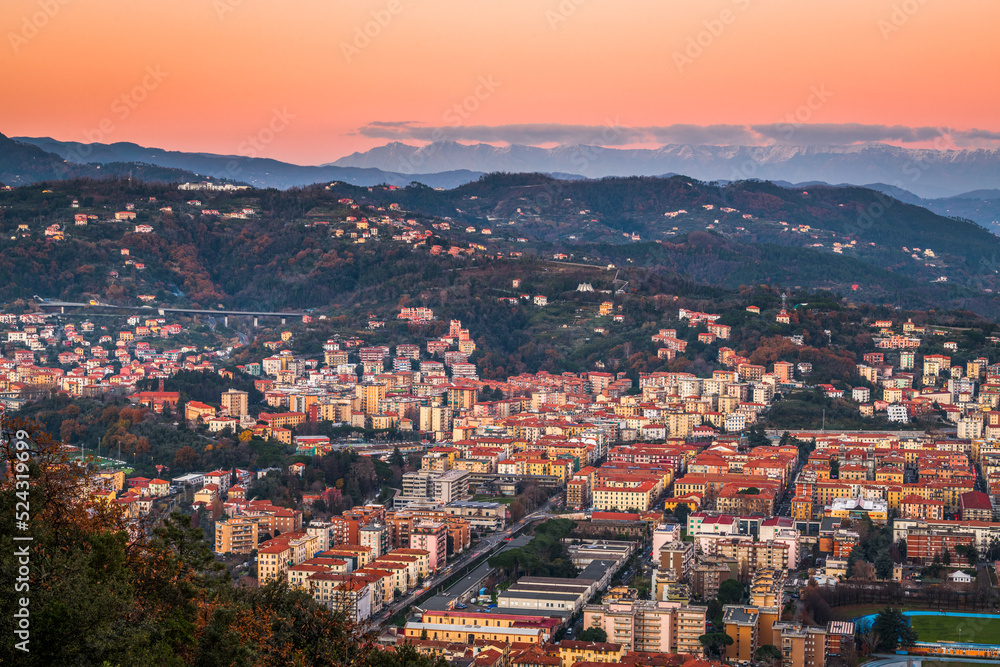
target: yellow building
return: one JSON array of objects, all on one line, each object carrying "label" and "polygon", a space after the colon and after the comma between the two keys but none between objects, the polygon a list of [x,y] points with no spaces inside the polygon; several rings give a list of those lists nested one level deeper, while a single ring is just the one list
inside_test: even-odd
[{"label": "yellow building", "polygon": [[416,558],[416,567],[418,576],[427,577],[430,572],[430,553],[422,549],[400,548],[395,549],[380,557],[379,561],[396,562],[408,562],[408,558]]},{"label": "yellow building", "polygon": [[876,470],[876,474],[875,481],[890,484],[904,484],[904,469],[893,466],[886,466]]},{"label": "yellow building", "polygon": [[373,586],[377,586],[377,598],[382,601],[379,606],[383,603],[388,603],[394,600],[398,591],[405,591],[405,571],[383,570],[372,566],[353,571],[352,575],[357,576],[364,576],[372,579]]},{"label": "yellow building", "polygon": [[366,414],[376,414],[381,412],[381,402],[385,398],[387,387],[383,384],[371,384],[368,383],[356,385],[356,394],[361,398],[361,410]]},{"label": "yellow building", "polygon": [[218,486],[214,484],[208,484],[195,492],[193,499],[193,503],[205,503],[207,506],[213,504],[219,497]]},{"label": "yellow building", "polygon": [[447,407],[457,410],[470,410],[477,401],[477,390],[473,387],[458,385],[449,385],[446,391],[446,399]]},{"label": "yellow building", "polygon": [[840,467],[839,472],[839,480],[844,481],[867,481],[869,478],[869,470],[867,466],[854,464],[845,464]]},{"label": "yellow building", "polygon": [[754,654],[759,646],[758,629],[759,612],[756,607],[748,606],[732,606],[724,607],[724,621],[725,631],[734,642],[726,647],[726,660],[754,661]]},{"label": "yellow building", "polygon": [[386,430],[391,428],[399,422],[399,416],[391,414],[376,414],[371,416],[371,427],[375,430]]},{"label": "yellow building", "polygon": [[625,653],[626,649],[625,645],[616,643],[579,641],[563,639],[558,643],[558,650],[562,663],[561,667],[570,667],[579,662],[586,662],[609,663],[618,664]]},{"label": "yellow building", "polygon": [[360,399],[355,398],[352,402],[352,398],[345,398],[335,399],[327,403],[318,403],[318,419],[322,421],[343,422],[350,422],[352,411],[360,408]]},{"label": "yellow building", "polygon": [[229,389],[228,391],[221,394],[221,405],[224,412],[230,416],[237,417],[241,417],[248,414],[248,393],[243,391],[233,389]]},{"label": "yellow building", "polygon": [[704,497],[707,491],[708,483],[704,481],[694,480],[686,480],[682,478],[677,480],[674,486],[674,493],[676,497],[680,497],[692,495],[696,495]]},{"label": "yellow building", "polygon": [[234,517],[219,521],[215,525],[215,552],[220,554],[235,553],[249,553],[257,548],[259,533],[259,517]]},{"label": "yellow building", "polygon": [[583,444],[563,442],[551,444],[547,446],[547,454],[548,458],[553,460],[565,458],[572,459],[577,459],[584,466],[588,459],[588,445]]},{"label": "yellow building", "polygon": [[124,489],[125,483],[125,472],[120,470],[118,471],[109,471],[97,473],[95,486],[114,491],[116,493],[120,492]]},{"label": "yellow building", "polygon": [[90,498],[92,501],[101,503],[107,505],[112,505],[116,500],[116,493],[109,490],[97,490],[90,493]]},{"label": "yellow building", "polygon": [[394,571],[398,568],[402,568],[405,578],[407,588],[412,588],[417,585],[420,572],[418,565],[418,558],[411,556],[397,556],[391,559],[386,556],[382,556],[372,562],[372,566],[381,569],[385,569]]},{"label": "yellow building", "polygon": [[523,628],[429,623],[412,621],[407,623],[404,629],[404,634],[407,639],[419,639],[423,637],[434,641],[459,642],[471,644],[480,639],[485,640],[509,643],[536,644],[543,644],[549,635],[541,628]]},{"label": "yellow building", "polygon": [[272,429],[279,428],[293,428],[306,421],[307,414],[299,412],[286,412],[282,413],[261,413],[260,420],[265,421]]},{"label": "yellow building", "polygon": [[446,610],[442,611],[424,611],[420,619],[426,623],[457,625],[478,625],[492,627],[501,627],[505,628],[512,627],[524,618],[519,616],[455,610]]},{"label": "yellow building", "polygon": [[188,401],[185,405],[185,421],[196,422],[200,420],[204,420],[215,416],[216,412],[215,408],[203,403],[195,401]]},{"label": "yellow building", "polygon": [[634,487],[598,486],[594,487],[592,506],[595,511],[635,511],[642,512],[648,510],[655,499],[658,486],[656,482],[645,482]]},{"label": "yellow building", "polygon": [[273,580],[284,578],[289,567],[293,556],[293,548],[287,544],[277,544],[262,548],[258,552],[258,583],[264,584]]},{"label": "yellow building", "polygon": [[794,519],[801,520],[808,520],[812,518],[813,510],[813,503],[811,498],[803,496],[797,496],[791,500],[791,514]]},{"label": "yellow building", "polygon": [[701,500],[699,496],[686,496],[682,497],[673,497],[665,499],[664,504],[664,512],[673,512],[680,505],[686,505],[692,513],[700,508]]},{"label": "yellow building", "polygon": [[750,586],[750,604],[758,608],[780,606],[783,601],[783,593],[786,571],[762,568],[756,571]]},{"label": "yellow building", "polygon": [[457,460],[461,454],[461,450],[453,447],[433,447],[422,458],[421,467],[424,469],[445,472],[453,469]]},{"label": "yellow building", "polygon": [[817,483],[816,490],[818,504],[825,505],[831,504],[835,498],[852,498],[854,495],[852,487],[846,484],[842,484],[835,482],[827,482],[823,483]]}]

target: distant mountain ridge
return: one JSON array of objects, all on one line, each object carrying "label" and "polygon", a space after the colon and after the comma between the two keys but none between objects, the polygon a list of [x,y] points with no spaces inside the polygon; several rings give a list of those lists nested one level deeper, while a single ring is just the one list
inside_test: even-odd
[{"label": "distant mountain ridge", "polygon": [[[330,166],[300,166],[271,159],[207,153],[192,153],[144,147],[130,142],[84,144],[80,142],[60,141],[50,138],[14,137],[13,141],[40,149],[70,162],[106,164],[120,162],[134,162],[185,170],[192,173],[192,178],[199,176],[230,179],[250,184],[256,187],[285,189],[326,182],[338,181],[362,186],[382,184],[404,186],[417,179],[412,174],[402,174],[375,168]],[[419,174],[419,181],[430,187],[452,188],[477,179],[482,173],[450,169],[437,173]]]},{"label": "distant mountain ridge", "polygon": [[996,234],[1000,235],[1000,189],[983,189],[962,193],[954,196],[931,199],[922,198],[906,190],[893,186],[879,183],[865,185],[864,187],[882,192],[906,203],[918,205],[945,217],[968,219],[980,224]]},{"label": "distant mountain ridge", "polygon": [[19,186],[38,182],[80,178],[104,178],[125,177],[156,183],[187,181],[198,179],[197,175],[181,169],[134,161],[112,161],[102,164],[78,164],[35,146],[13,140],[0,133],[0,183],[11,186]]},{"label": "distant mountain ridge", "polygon": [[666,177],[681,174],[704,181],[766,180],[791,188],[820,184],[867,187],[946,216],[968,218],[994,231],[1000,231],[1000,150],[944,151],[900,148],[877,143],[846,147],[667,145],[657,149],[619,149],[596,146],[567,146],[548,149],[516,145],[501,147],[440,142],[419,147],[397,141],[320,166],[301,166],[267,158],[174,151],[145,147],[133,143],[93,144],[24,137],[9,139],[0,134],[0,182],[15,185],[46,180],[84,176],[128,175],[149,180],[203,180],[207,177],[227,179],[259,187],[284,189],[337,181],[360,186],[384,184],[402,187],[415,181],[434,188],[452,189],[476,180],[486,172],[541,173],[567,181],[627,174]]},{"label": "distant mountain ridge", "polygon": [[860,185],[865,183],[882,182],[906,189],[924,198],[949,197],[973,190],[1000,188],[1000,149],[984,149],[945,151],[903,148],[877,143],[848,146],[728,146],[672,144],[653,149],[622,149],[599,146],[563,146],[551,148],[517,145],[498,147],[487,144],[466,145],[455,142],[439,142],[421,146],[391,142],[383,146],[347,156],[333,162],[332,166],[377,168],[406,173],[441,170],[445,167],[482,172],[527,172],[579,174],[589,178],[612,176],[645,176],[681,173],[703,181],[752,179],[793,182],[815,181]]}]

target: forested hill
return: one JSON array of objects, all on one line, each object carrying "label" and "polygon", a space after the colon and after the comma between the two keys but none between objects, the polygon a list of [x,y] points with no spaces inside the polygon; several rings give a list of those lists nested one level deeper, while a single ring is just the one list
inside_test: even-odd
[{"label": "forested hill", "polygon": [[[292,190],[181,191],[174,186],[123,179],[54,181],[0,192],[0,301],[33,296],[125,304],[198,305],[211,307],[352,309],[385,317],[409,294],[430,304],[505,296],[496,286],[521,270],[511,264],[558,260],[598,268],[614,264],[631,291],[652,289],[647,277],[678,278],[687,284],[728,288],[765,284],[780,288],[825,289],[861,301],[915,308],[959,308],[1000,317],[1000,279],[993,266],[1000,257],[1000,240],[974,224],[948,219],[863,188],[810,187],[808,191],[786,189],[769,183],[749,182],[719,186],[679,177],[557,181],[541,175],[497,174],[453,190],[439,191],[421,185],[358,187],[340,183]],[[536,286],[549,294],[576,289],[575,275],[563,273]],[[489,294],[473,285],[472,274],[493,288]],[[129,206],[135,219],[114,219]]]},{"label": "forested hill", "polygon": [[[768,182],[746,181],[725,185],[703,183],[680,175],[667,178],[640,177],[561,181],[539,174],[492,174],[453,190],[436,190],[416,185],[399,190],[368,193],[354,188],[353,192],[375,201],[398,202],[406,208],[438,216],[449,216],[468,221],[513,217],[534,216],[582,223],[596,217],[601,225],[620,230],[659,232],[667,231],[680,222],[695,221],[706,224],[738,220],[753,233],[762,221],[786,221],[790,225],[805,224],[817,230],[827,231],[869,242],[938,248],[946,252],[967,253],[967,244],[989,244],[1000,247],[998,239],[975,223],[940,216],[922,207],[904,203],[880,192],[860,187],[817,185],[804,189],[790,189]],[[682,210],[687,212],[668,219],[664,214]]]},{"label": "forested hill", "polygon": [[442,191],[415,185],[401,190],[369,192],[340,185],[336,190],[378,204],[397,201],[405,208],[470,224],[507,225],[511,220],[534,237],[558,244],[580,240],[626,243],[623,232],[641,239],[684,244],[690,232],[699,231],[720,235],[737,245],[766,244],[814,249],[822,256],[839,255],[920,281],[949,280],[978,290],[994,288],[995,272],[1000,266],[1000,239],[973,222],[940,216],[924,208],[902,202],[880,192],[858,187],[812,186],[807,189],[788,189],[768,182],[746,181],[723,185],[704,183],[682,176],[666,178],[631,177],[583,181],[559,181],[540,174],[492,174],[457,189]]}]

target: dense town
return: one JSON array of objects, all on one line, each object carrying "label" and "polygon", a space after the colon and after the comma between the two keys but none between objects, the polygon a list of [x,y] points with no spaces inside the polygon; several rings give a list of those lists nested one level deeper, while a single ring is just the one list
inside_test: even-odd
[{"label": "dense town", "polygon": [[[122,399],[156,419],[173,420],[205,438],[278,443],[282,462],[267,467],[191,470],[177,458],[152,462],[156,477],[135,475],[134,456],[72,448],[90,474],[89,500],[122,508],[137,532],[171,508],[203,515],[216,556],[258,587],[278,582],[307,592],[319,603],[377,631],[383,646],[406,644],[455,664],[586,667],[593,663],[692,665],[780,660],[786,667],[857,665],[859,653],[886,649],[866,644],[856,624],[829,611],[847,599],[927,598],[927,604],[986,608],[993,604],[1000,531],[993,507],[1000,490],[1000,367],[985,356],[952,365],[950,356],[920,353],[921,343],[946,332],[891,319],[871,322],[873,347],[856,366],[857,386],[817,385],[826,398],[849,397],[863,418],[880,413],[901,426],[933,413],[946,428],[910,431],[766,430],[767,413],[783,393],[802,388],[810,365],[779,360],[761,366],[723,345],[710,377],[681,372],[643,373],[635,383],[623,372],[517,374],[503,381],[479,379],[470,331],[451,319],[443,336],[386,346],[366,344],[364,335],[328,338],[318,359],[294,352],[299,323],[288,324],[262,345],[271,355],[235,365],[229,359],[240,345],[208,349],[170,341],[186,328],[157,313],[126,316],[124,329],[66,317],[61,309],[2,316],[9,353],[2,362],[2,405],[12,414],[39,397]],[[327,511],[343,498],[343,480],[314,482],[291,502],[275,503],[258,491],[268,479],[313,478],[324,458],[346,451],[384,463],[401,464],[399,484],[337,513]],[[254,411],[250,391],[230,388],[203,402],[165,388],[181,372],[248,378],[261,402]],[[715,314],[679,309],[676,318],[702,342],[728,341],[731,331]],[[661,358],[682,356],[688,343],[668,327],[651,336]],[[403,307],[396,319],[412,323],[434,322],[432,309]],[[909,650],[932,655],[955,648],[919,642]],[[599,304],[597,318],[618,318],[613,300]],[[345,429],[348,436],[316,434],[318,423]],[[962,655],[997,656],[972,644]],[[790,321],[784,307],[774,317]]]}]

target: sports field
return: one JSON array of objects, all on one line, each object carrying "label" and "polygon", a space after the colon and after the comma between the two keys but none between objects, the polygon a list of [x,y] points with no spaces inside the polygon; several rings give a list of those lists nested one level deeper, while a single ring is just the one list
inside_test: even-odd
[{"label": "sports field", "polygon": [[946,616],[914,616],[910,618],[912,628],[916,631],[919,641],[958,641],[988,644],[1000,644],[1000,618],[985,618]]}]

